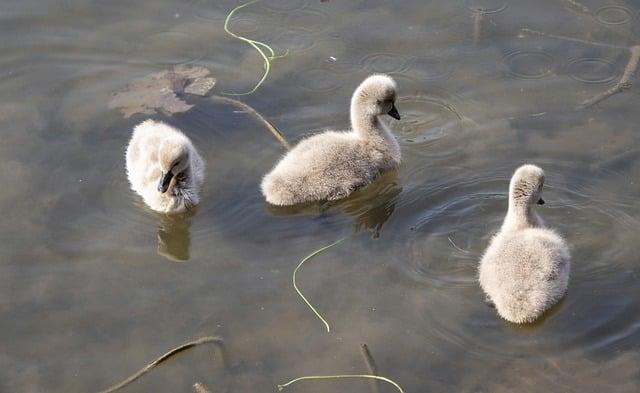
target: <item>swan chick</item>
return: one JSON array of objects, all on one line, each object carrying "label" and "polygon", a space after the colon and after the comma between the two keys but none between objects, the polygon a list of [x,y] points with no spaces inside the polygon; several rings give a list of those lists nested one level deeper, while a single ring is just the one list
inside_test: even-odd
[{"label": "swan chick", "polygon": [[565,240],[553,230],[545,227],[544,223],[535,211],[535,206],[545,204],[541,197],[544,180],[544,171],[535,165],[523,165],[515,171],[510,183],[508,211],[500,230],[492,239],[479,264],[479,284],[502,318],[514,323],[526,323],[534,321],[564,296],[568,285],[570,266],[570,253]]},{"label": "swan chick", "polygon": [[204,161],[195,148],[188,137],[179,130],[164,123],[152,120],[146,120],[135,127],[126,151],[126,162],[128,178],[132,189],[141,196],[146,204],[153,210],[164,213],[172,213],[183,212],[199,203],[199,192],[204,180]]},{"label": "swan chick", "polygon": [[274,205],[291,205],[313,201],[336,200],[346,197],[357,189],[370,183],[383,172],[398,166],[401,158],[400,148],[392,133],[379,117],[386,114],[399,120],[400,116],[395,106],[397,87],[395,81],[387,75],[375,74],[365,79],[355,91],[351,99],[350,110],[351,131],[326,131],[303,140],[283,157],[272,170],[263,179],[261,185],[262,192],[268,202]]}]

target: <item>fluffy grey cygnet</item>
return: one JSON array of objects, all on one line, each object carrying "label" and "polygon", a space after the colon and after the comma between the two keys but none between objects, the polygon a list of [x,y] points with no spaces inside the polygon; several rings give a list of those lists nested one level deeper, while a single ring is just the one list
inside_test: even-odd
[{"label": "fluffy grey cygnet", "polygon": [[166,213],[174,213],[181,212],[199,203],[199,192],[204,180],[204,161],[198,153],[188,137],[179,130],[164,123],[151,120],[146,120],[135,127],[126,152],[127,175],[133,190],[139,194],[150,208],[156,211]]},{"label": "fluffy grey cygnet", "polygon": [[492,239],[479,265],[479,277],[480,285],[489,298],[494,304],[499,315],[510,322],[519,323],[533,322],[565,295],[568,285],[570,266],[570,254],[566,243],[555,231],[548,229],[535,211],[536,204],[544,204],[541,197],[544,180],[544,171],[535,165],[523,165],[514,172],[510,185],[508,213],[500,230]]},{"label": "fluffy grey cygnet", "polygon": [[346,131],[328,131],[308,138],[302,141],[282,158],[278,164],[262,180],[261,189],[267,201],[275,205],[292,205],[306,202],[342,199],[360,187],[369,184],[382,172],[398,166],[401,159],[400,147],[390,131],[379,117],[387,114],[397,119],[401,119],[395,105],[397,87],[395,81],[387,75],[373,75],[365,79],[355,91],[351,100],[350,118],[352,130]]}]

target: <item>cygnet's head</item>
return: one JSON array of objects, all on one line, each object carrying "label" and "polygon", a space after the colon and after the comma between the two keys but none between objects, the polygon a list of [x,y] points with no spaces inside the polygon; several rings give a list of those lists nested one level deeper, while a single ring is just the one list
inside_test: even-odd
[{"label": "cygnet's head", "polygon": [[165,193],[169,189],[172,179],[179,175],[189,167],[189,157],[190,147],[189,142],[186,138],[180,137],[171,137],[161,141],[158,152],[158,158],[162,173],[161,178],[158,184],[158,192]]},{"label": "cygnet's head", "polygon": [[382,74],[374,74],[365,79],[355,91],[352,100],[352,106],[370,115],[377,116],[387,114],[400,121],[400,115],[395,106],[397,86],[395,81],[389,76]]},{"label": "cygnet's head", "polygon": [[545,201],[541,198],[544,181],[544,172],[540,167],[533,165],[527,164],[518,168],[512,177],[510,184],[510,199],[517,204],[527,206],[537,204],[542,205]]}]

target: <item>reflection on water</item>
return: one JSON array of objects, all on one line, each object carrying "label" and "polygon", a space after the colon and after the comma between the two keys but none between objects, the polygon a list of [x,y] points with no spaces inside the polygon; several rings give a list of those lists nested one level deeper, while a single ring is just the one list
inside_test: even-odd
[{"label": "reflection on water", "polygon": [[277,216],[304,215],[310,215],[320,219],[336,212],[349,215],[353,220],[353,225],[355,233],[363,231],[370,231],[373,238],[378,238],[385,223],[394,212],[396,199],[403,190],[398,183],[398,173],[395,169],[383,174],[372,184],[355,192],[344,200],[300,204],[292,206],[278,206],[267,204],[267,210]]},{"label": "reflection on water", "polygon": [[158,253],[163,256],[173,261],[180,262],[188,261],[190,258],[190,247],[191,243],[190,232],[191,222],[193,217],[197,211],[197,207],[184,213],[171,215],[161,214],[157,214],[159,219],[158,234]]},{"label": "reflection on water", "polygon": [[[198,381],[214,392],[276,391],[275,385],[302,374],[367,373],[359,345],[367,343],[381,373],[400,383],[406,392],[637,392],[640,388],[639,202],[640,188],[640,96],[637,84],[585,111],[574,107],[618,83],[640,34],[640,5],[633,1],[557,0],[528,1],[474,0],[460,2],[263,0],[236,14],[230,26],[289,55],[273,63],[267,80],[253,95],[239,97],[271,120],[292,143],[315,131],[346,128],[351,91],[372,71],[391,72],[399,83],[401,122],[389,121],[404,151],[401,167],[342,202],[278,210],[265,204],[259,190],[260,179],[284,153],[280,143],[250,116],[204,97],[183,97],[194,108],[170,118],[154,116],[186,131],[207,162],[208,173],[198,210],[184,216],[162,217],[149,212],[129,189],[124,172],[124,150],[133,126],[147,117],[139,114],[127,119],[107,106],[113,94],[137,78],[185,63],[207,67],[218,81],[214,93],[249,90],[263,73],[263,59],[247,44],[227,36],[221,24],[237,0],[142,1],[6,0],[0,6],[0,156],[0,208],[3,213],[0,234],[0,392],[94,392],[131,374],[167,349],[200,336],[222,336],[234,366],[227,370],[209,348],[198,348],[172,359],[129,386],[129,391],[186,392]],[[568,296],[538,323],[525,327],[504,323],[486,303],[477,282],[477,261],[505,215],[509,177],[524,161],[540,165],[548,176],[541,215],[567,238],[574,258]],[[333,327],[326,335],[290,286],[295,265],[313,250],[343,237],[347,240],[312,260],[297,280]],[[367,381],[314,382],[289,388],[291,392],[371,392]]]}]

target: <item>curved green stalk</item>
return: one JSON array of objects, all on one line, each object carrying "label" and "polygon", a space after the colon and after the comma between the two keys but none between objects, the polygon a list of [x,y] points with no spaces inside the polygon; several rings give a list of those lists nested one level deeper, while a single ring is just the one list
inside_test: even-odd
[{"label": "curved green stalk", "polygon": [[[270,71],[271,65],[271,61],[275,59],[287,56],[288,52],[287,50],[283,55],[276,56],[274,50],[267,44],[238,35],[230,31],[228,26],[231,19],[235,12],[247,6],[257,2],[258,0],[253,0],[235,8],[228,14],[224,24],[224,30],[230,35],[251,45],[260,55],[263,59],[263,65],[264,71],[263,75],[256,85],[250,91],[243,93],[223,93],[230,95],[246,95],[251,94],[257,90],[266,79]],[[270,56],[265,53],[262,48],[264,48],[269,52]]]},{"label": "curved green stalk", "polygon": [[277,385],[279,391],[281,391],[288,386],[299,381],[306,380],[319,380],[334,379],[357,378],[361,378],[379,380],[386,382],[392,385],[397,388],[400,393],[404,393],[403,389],[395,382],[393,380],[383,377],[374,375],[360,374],[355,374],[353,375],[336,375],[314,376],[307,376],[296,378],[288,382],[281,385]]},{"label": "curved green stalk", "polygon": [[331,244],[321,248],[313,252],[300,261],[300,262],[294,270],[292,278],[294,288],[302,299],[322,322],[323,322],[326,328],[327,332],[330,332],[330,327],[328,323],[321,315],[311,304],[303,294],[298,287],[296,281],[296,276],[298,271],[306,261],[312,258],[316,255],[335,245],[336,245],[344,240],[344,238]]}]

